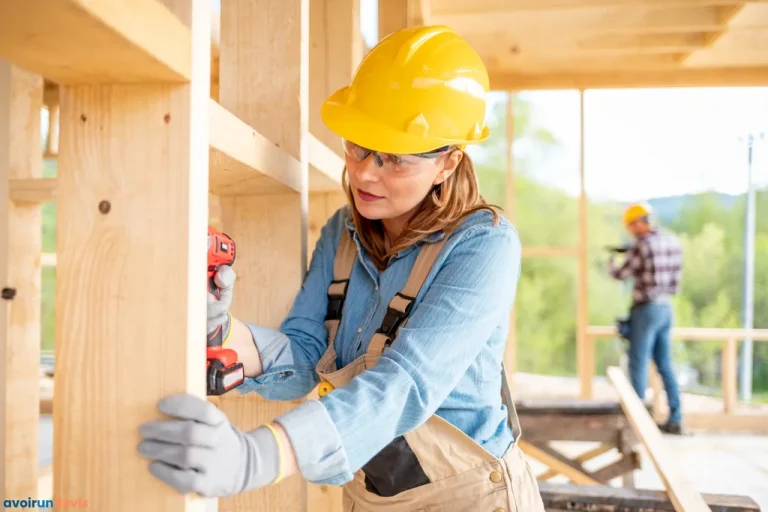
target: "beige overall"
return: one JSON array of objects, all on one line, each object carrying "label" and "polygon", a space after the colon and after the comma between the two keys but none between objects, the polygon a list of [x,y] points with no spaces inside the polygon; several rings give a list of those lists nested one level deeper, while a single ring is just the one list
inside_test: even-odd
[{"label": "beige overall", "polygon": [[[435,414],[425,424],[395,440],[359,471],[351,482],[343,486],[343,512],[377,512],[381,511],[428,512],[543,512],[544,508],[535,478],[516,441],[501,459],[496,458],[458,429]],[[393,298],[381,329],[373,337],[366,353],[345,367],[337,370],[334,343],[349,279],[356,256],[356,244],[344,229],[334,265],[334,279],[329,288],[329,314],[326,320],[329,336],[328,349],[315,368],[319,376],[334,387],[344,386],[357,375],[374,366],[378,357],[394,338],[399,327],[404,324],[411,305],[447,237],[438,242],[423,245],[404,289]],[[502,393],[503,401],[509,411],[509,421],[516,440],[520,437],[521,431],[504,372]],[[388,487],[389,494],[370,491]],[[401,474],[409,475],[402,481]],[[375,477],[379,483],[370,482]]]}]

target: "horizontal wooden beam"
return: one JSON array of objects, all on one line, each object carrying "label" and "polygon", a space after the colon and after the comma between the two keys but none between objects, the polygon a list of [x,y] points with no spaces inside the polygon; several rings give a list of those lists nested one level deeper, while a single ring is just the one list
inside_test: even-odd
[{"label": "horizontal wooden beam", "polygon": [[10,179],[10,197],[12,201],[19,203],[43,203],[55,201],[56,187],[56,178],[28,178],[26,179]]},{"label": "horizontal wooden beam", "polygon": [[587,72],[557,73],[539,73],[535,74],[501,70],[489,70],[491,89],[502,91],[584,89],[668,88],[697,87],[753,87],[768,86],[768,65],[759,67],[733,67],[690,69],[673,69],[611,70]]},{"label": "horizontal wooden beam", "polygon": [[313,135],[309,134],[308,138],[310,171],[309,174],[309,187],[310,191],[340,191],[341,177],[345,162],[339,155],[323,143]]},{"label": "horizontal wooden beam", "polygon": [[[538,482],[539,488],[546,510],[566,510],[576,512],[600,511],[605,512],[668,512],[671,507],[671,502],[666,492],[654,490],[614,487],[606,485],[584,486],[568,483]],[[760,512],[760,507],[753,499],[745,496],[740,496],[717,494],[703,494],[703,498],[708,505],[719,512]]]},{"label": "horizontal wooden beam", "polygon": [[[683,339],[693,341],[701,341],[720,340],[725,341],[729,339],[743,339],[747,338],[757,341],[768,341],[768,329],[717,328],[678,327],[680,328],[672,328],[671,335],[673,339]],[[593,338],[617,336],[617,329],[613,326],[589,326],[586,330],[586,335]]]},{"label": "horizontal wooden beam", "polygon": [[433,14],[437,16],[447,14],[458,15],[485,14],[494,15],[502,12],[519,11],[535,11],[541,13],[548,11],[598,9],[631,9],[655,7],[667,8],[718,5],[739,5],[751,2],[759,3],[764,0],[481,0],[469,3],[463,0],[440,0],[432,9]]},{"label": "horizontal wooden beam", "polygon": [[[299,161],[211,99],[209,103],[210,127],[210,142],[209,160],[210,166],[209,189],[212,193],[224,196],[280,193],[289,190],[299,191],[301,187]],[[315,137],[309,135],[310,191],[339,191],[344,161],[334,152]],[[13,201],[35,203],[52,202],[56,201],[56,178],[51,178],[10,180],[10,196]]]},{"label": "horizontal wooden beam", "polygon": [[301,189],[301,179],[298,161],[243,121],[216,102],[211,99],[210,104],[210,192],[220,195],[236,195],[262,193],[277,193]]},{"label": "horizontal wooden beam", "polygon": [[432,22],[450,26],[469,38],[473,45],[481,45],[484,40],[496,40],[498,47],[504,47],[530,40],[532,46],[546,44],[548,40],[568,35],[585,34],[656,33],[716,31],[727,28],[727,7],[700,5],[688,7],[670,6],[624,11],[609,10],[598,7],[581,9],[577,11],[555,10],[549,12],[504,10],[496,12],[480,11],[469,14],[432,14]]},{"label": "horizontal wooden beam", "polygon": [[4,0],[0,4],[0,57],[56,82],[64,84],[99,83],[138,83],[187,82],[191,75],[191,40],[189,28],[158,0],[108,1],[96,0]]},{"label": "horizontal wooden beam", "polygon": [[561,257],[578,256],[578,248],[574,247],[523,247],[522,252],[522,257]]},{"label": "horizontal wooden beam", "polygon": [[711,510],[700,494],[680,469],[676,459],[673,455],[663,438],[661,432],[640,400],[623,371],[617,367],[609,367],[606,372],[619,397],[622,407],[637,436],[641,439],[656,469],[677,512],[705,512]]}]

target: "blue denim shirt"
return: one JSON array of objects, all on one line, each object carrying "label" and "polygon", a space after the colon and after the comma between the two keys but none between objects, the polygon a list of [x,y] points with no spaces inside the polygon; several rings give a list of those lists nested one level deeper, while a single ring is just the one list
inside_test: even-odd
[{"label": "blue denim shirt", "polygon": [[[507,410],[501,401],[501,366],[521,262],[521,244],[516,230],[503,216],[495,226],[490,212],[481,211],[473,213],[450,235],[416,299],[409,319],[391,346],[379,357],[376,366],[318,400],[307,400],[276,419],[290,437],[302,475],[311,482],[340,485],[354,478],[352,474],[395,438],[417,428],[435,414],[453,424],[489,452],[500,458],[514,440],[507,422]],[[333,275],[334,258],[342,229],[349,229],[358,248],[335,346],[342,366],[364,354],[371,337],[379,327],[391,298],[404,287],[421,245],[411,247],[398,253],[380,274],[361,244],[346,206],[337,211],[323,227],[302,286],[289,313],[277,331],[249,324],[264,366],[264,374],[248,380],[239,388],[243,394],[254,391],[269,400],[290,400],[304,397],[320,382],[314,368],[327,348],[327,331],[324,324],[327,304],[327,290]],[[437,232],[421,243],[432,243],[446,235]]]}]

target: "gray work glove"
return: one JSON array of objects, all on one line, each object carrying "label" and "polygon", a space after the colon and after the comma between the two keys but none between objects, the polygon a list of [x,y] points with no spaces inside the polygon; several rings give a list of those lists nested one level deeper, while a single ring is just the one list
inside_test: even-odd
[{"label": "gray work glove", "polygon": [[233,296],[233,289],[236,277],[236,274],[230,266],[224,265],[219,268],[213,279],[220,291],[220,298],[217,300],[210,292],[207,296],[207,333],[211,334],[218,326],[222,326],[222,339],[226,339],[230,328],[230,322],[228,313],[231,307]]},{"label": "gray work glove", "polygon": [[188,394],[176,394],[161,400],[158,405],[160,411],[175,418],[167,420],[151,421],[140,425],[139,432],[142,440],[138,446],[139,454],[152,460],[149,466],[150,473],[183,494],[193,492],[205,497],[226,497],[270,484],[278,477],[280,468],[280,456],[278,444],[272,432],[264,426],[246,433],[241,432],[230,423],[223,412],[205,399]]}]

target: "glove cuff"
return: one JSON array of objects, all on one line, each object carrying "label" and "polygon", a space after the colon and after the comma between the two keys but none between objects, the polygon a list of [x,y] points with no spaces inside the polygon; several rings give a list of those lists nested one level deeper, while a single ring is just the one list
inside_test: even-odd
[{"label": "glove cuff", "polygon": [[229,339],[231,333],[231,329],[232,319],[231,313],[227,312],[226,318],[222,325],[222,347],[226,346]]},{"label": "glove cuff", "polygon": [[242,487],[241,492],[274,484],[281,478],[282,465],[280,448],[278,439],[269,426],[265,425],[244,434],[248,454],[244,473],[241,481]]}]

